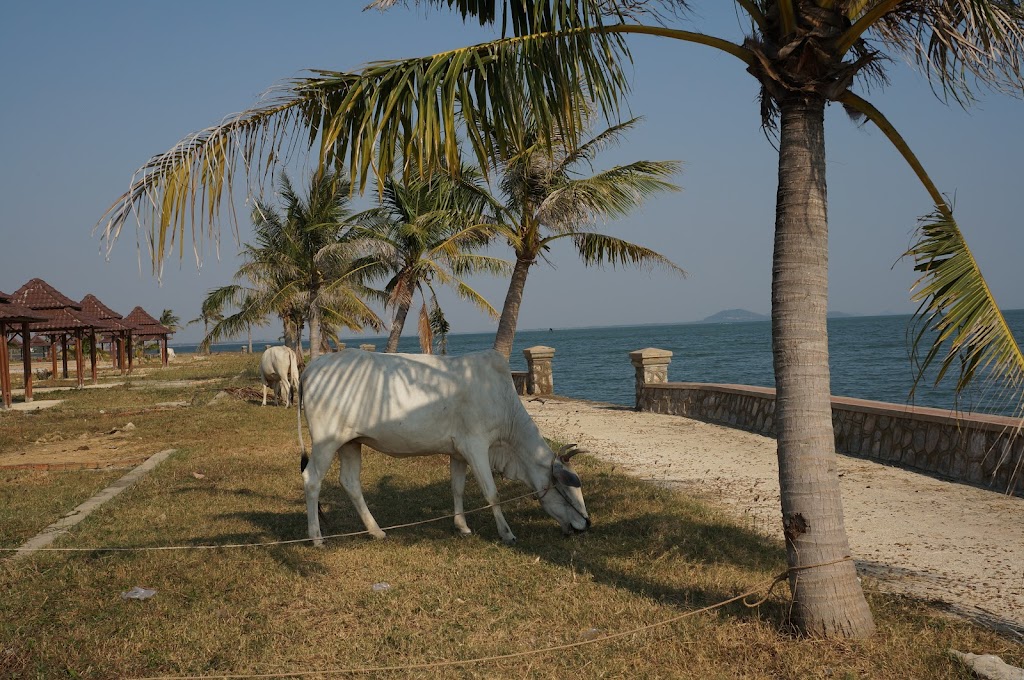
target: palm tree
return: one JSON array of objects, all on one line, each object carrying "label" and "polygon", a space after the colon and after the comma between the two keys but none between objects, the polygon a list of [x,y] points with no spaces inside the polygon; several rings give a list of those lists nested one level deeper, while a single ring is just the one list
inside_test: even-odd
[{"label": "palm tree", "polygon": [[505,261],[473,252],[488,245],[494,228],[484,215],[487,197],[479,182],[479,173],[464,167],[456,179],[443,172],[426,179],[406,175],[400,179],[386,177],[378,193],[379,206],[360,215],[359,232],[373,252],[354,264],[364,279],[370,281],[388,279],[384,289],[387,305],[395,309],[385,352],[395,353],[416,291],[423,299],[418,326],[421,347],[427,354],[433,350],[431,316],[443,315],[437,302],[434,282],[450,287],[462,298],[468,300],[495,318],[498,314],[491,305],[464,280],[465,276],[479,272],[506,273],[509,265]]},{"label": "palm tree", "polygon": [[236,283],[209,291],[203,307],[219,311],[231,306],[239,311],[222,319],[205,334],[203,346],[263,323],[272,313],[283,321],[285,342],[303,357],[301,344],[303,327],[309,323],[311,360],[317,357],[328,338],[336,339],[335,329],[342,327],[360,331],[368,326],[376,330],[382,329],[382,322],[363,299],[374,294],[351,272],[361,239],[357,238],[349,209],[349,184],[332,173],[320,173],[312,176],[307,196],[300,197],[284,173],[279,184],[284,214],[258,200],[252,212],[256,244],[243,246],[243,263],[235,276]]},{"label": "palm tree", "polygon": [[637,118],[610,127],[578,145],[562,134],[543,135],[535,118],[529,118],[525,133],[503,152],[500,163],[502,173],[501,188],[506,201],[502,215],[512,226],[505,234],[515,252],[516,259],[493,346],[508,358],[511,354],[519,314],[529,270],[557,239],[570,238],[585,264],[660,265],[685,275],[682,269],[660,254],[627,241],[591,231],[595,219],[624,217],[652,193],[679,189],[665,179],[679,170],[679,163],[671,161],[639,161],[585,177],[578,177],[576,166],[592,163],[597,152],[616,141],[637,122]]},{"label": "palm tree", "polygon": [[169,329],[172,333],[177,331],[179,329],[180,317],[174,314],[171,309],[164,309],[159,319],[159,323]]},{"label": "palm tree", "polygon": [[[150,220],[156,233],[182,236],[188,226],[188,210],[162,211],[162,206],[203,202],[232,184],[224,178],[236,168],[263,168],[275,161],[284,140],[294,133],[318,145],[322,163],[349,164],[351,176],[365,183],[373,171],[387,175],[400,157],[405,166],[427,169],[458,163],[460,134],[471,146],[481,167],[488,168],[523,137],[525,110],[540,122],[540,134],[578,140],[588,106],[613,119],[629,86],[622,67],[630,58],[628,36],[645,35],[696,43],[730,54],[759,82],[762,121],[778,135],[779,162],[772,291],[773,354],[776,377],[780,485],[794,623],[808,635],[862,637],[875,630],[849,552],[843,523],[831,423],[826,315],[828,273],[824,107],[834,101],[878,127],[913,168],[935,206],[921,223],[919,241],[907,251],[921,275],[913,294],[926,325],[937,330],[924,362],[939,361],[940,374],[957,369],[959,390],[979,375],[1001,382],[1019,395],[1024,378],[1024,359],[968,247],[951,208],[902,137],[875,106],[853,90],[871,82],[883,86],[886,60],[899,56],[915,62],[936,91],[967,105],[980,87],[1021,94],[1024,11],[1016,0],[734,0],[737,13],[746,17],[744,32],[730,39],[675,27],[686,14],[667,11],[697,3],[673,0],[421,0],[426,4],[456,8],[466,17],[491,25],[500,18],[508,36],[491,42],[417,59],[372,64],[358,73],[318,71],[284,85],[269,101],[183,140],[171,150],[150,160],[105,217],[108,242],[138,213]],[[215,211],[196,211],[200,227],[215,223]],[[377,0],[381,8],[396,0]]]},{"label": "palm tree", "polygon": [[[201,310],[199,316],[185,323],[186,327],[202,322],[204,329],[204,338],[208,336],[210,324],[215,325],[223,320],[224,316],[221,310],[206,299],[201,306]],[[199,350],[203,353],[210,354],[210,343],[205,342],[200,345]]]}]

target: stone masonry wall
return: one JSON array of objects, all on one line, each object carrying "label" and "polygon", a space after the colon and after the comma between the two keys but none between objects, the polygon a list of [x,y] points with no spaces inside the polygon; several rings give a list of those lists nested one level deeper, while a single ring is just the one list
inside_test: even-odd
[{"label": "stone masonry wall", "polygon": [[[1017,467],[1024,467],[1024,436],[1018,430],[1020,421],[1007,417],[955,414],[944,410],[838,397],[832,397],[833,421],[837,451],[913,468],[988,487],[1005,492],[1013,482],[1013,493],[1024,496],[1024,468],[1016,475]],[[774,436],[775,389],[749,386],[667,382],[643,385],[638,391],[637,410],[684,416],[743,429],[768,436]]]}]

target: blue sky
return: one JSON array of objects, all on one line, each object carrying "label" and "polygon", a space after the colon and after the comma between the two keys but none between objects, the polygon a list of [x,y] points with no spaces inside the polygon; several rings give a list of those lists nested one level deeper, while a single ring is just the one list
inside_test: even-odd
[{"label": "blue sky", "polygon": [[[361,11],[362,0],[289,3],[189,0],[172,3],[106,2],[96,3],[48,2],[8,4],[0,28],[0,61],[6,93],[0,112],[0,290],[10,291],[38,275],[75,299],[91,292],[123,314],[139,303],[156,316],[167,307],[186,320],[197,316],[204,292],[228,282],[237,267],[237,245],[229,223],[222,226],[219,251],[207,240],[201,271],[190,256],[167,263],[161,286],[144,254],[140,269],[135,233],[124,232],[107,261],[92,227],[142,163],[186,135],[253,104],[270,85],[313,67],[352,71],[371,60],[417,56],[486,39],[489,35],[447,12],[397,8],[386,13]],[[686,281],[663,272],[584,269],[565,248],[552,249],[553,268],[544,264],[532,270],[520,318],[520,329],[691,321],[734,306],[768,313],[777,156],[760,128],[756,83],[734,58],[703,47],[644,37],[634,42],[632,113],[646,118],[624,145],[605,154],[605,163],[650,159],[683,160],[682,192],[657,198],[629,218],[601,226],[601,230],[655,248],[691,272]],[[956,197],[956,215],[1002,307],[1024,308],[1024,275],[1019,261],[1024,243],[1019,207],[1024,186],[1024,101],[987,94],[969,111],[937,101],[923,78],[902,62],[894,62],[890,87],[867,95],[903,133],[941,189]],[[908,292],[915,277],[909,263],[898,259],[910,242],[917,217],[930,211],[929,198],[904,162],[876,129],[854,126],[835,105],[827,113],[831,288],[831,309],[858,314],[913,311]],[[739,42],[743,32],[728,2],[702,2],[708,14],[693,17],[690,25]],[[497,325],[467,304],[447,297],[443,302],[455,332],[487,331]],[[507,283],[483,278],[474,283],[499,308]],[[239,195],[242,241],[249,235],[243,195]],[[196,339],[202,333],[195,325],[175,337],[180,343]]]}]

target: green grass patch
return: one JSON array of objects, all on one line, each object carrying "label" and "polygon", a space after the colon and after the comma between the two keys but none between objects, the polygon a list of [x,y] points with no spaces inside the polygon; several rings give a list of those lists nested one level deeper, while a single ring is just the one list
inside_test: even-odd
[{"label": "green grass patch", "polygon": [[[565,539],[536,501],[517,501],[504,509],[519,542],[512,548],[500,543],[490,510],[467,517],[475,536],[459,538],[450,519],[391,532],[384,542],[360,537],[329,541],[323,550],[306,544],[180,552],[102,552],[37,555],[0,569],[0,666],[8,677],[100,677],[280,673],[405,664],[500,655],[572,642],[642,626],[729,598],[785,570],[783,548],[697,500],[613,472],[610,467],[581,456],[577,464],[595,526],[588,534]],[[739,604],[619,640],[507,661],[397,673],[397,677],[778,678],[970,678],[970,674],[945,655],[945,649],[998,653],[1010,662],[1024,660],[1021,646],[991,631],[946,616],[923,603],[879,594],[868,588],[880,632],[870,640],[838,643],[793,638],[786,624],[786,600],[781,591],[755,610]],[[305,538],[306,522],[295,435],[295,411],[224,398],[209,406],[141,413],[133,419],[141,435],[173,443],[179,453],[77,527],[59,546],[151,546],[244,543]],[[363,482],[367,503],[382,527],[451,513],[447,460],[438,458],[396,460],[370,453],[364,456]],[[336,464],[324,484],[325,534],[363,529],[338,481]],[[122,600],[119,594],[137,585],[157,589],[156,597],[143,601]],[[100,403],[74,400],[62,417],[94,413]],[[467,486],[467,508],[486,504],[474,483]],[[524,493],[522,485],[503,481],[499,491],[505,499]],[[98,389],[117,406],[124,395]],[[371,586],[383,581],[391,588],[376,593]]]}]

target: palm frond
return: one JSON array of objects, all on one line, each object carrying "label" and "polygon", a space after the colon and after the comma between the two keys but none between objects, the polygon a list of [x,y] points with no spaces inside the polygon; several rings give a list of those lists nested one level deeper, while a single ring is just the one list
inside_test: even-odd
[{"label": "palm frond", "polygon": [[619,166],[587,178],[569,181],[565,185],[550,192],[537,210],[542,222],[560,230],[573,229],[580,224],[591,222],[598,218],[611,219],[624,217],[641,204],[646,197],[661,191],[680,191],[679,187],[666,179],[679,171],[681,164],[676,161],[640,161],[627,165]]},{"label": "palm frond", "polygon": [[1019,411],[1024,405],[1019,392],[1024,382],[1024,356],[1005,320],[955,220],[944,204],[921,220],[919,226],[920,239],[906,254],[914,259],[915,269],[923,274],[914,284],[912,299],[920,303],[916,315],[921,322],[914,345],[921,343],[926,333],[935,333],[930,347],[924,356],[914,388],[932,362],[938,362],[937,383],[955,366],[957,371],[956,390],[962,393],[979,375],[1000,384],[1005,394],[1014,396],[1019,402],[1014,405]]},{"label": "palm frond", "polygon": [[963,103],[971,101],[974,88],[980,86],[1020,96],[1024,83],[1021,64],[1024,57],[1024,8],[1020,3],[988,0],[895,1],[889,0],[878,5],[890,7],[888,11],[874,17],[871,7],[851,30],[852,34],[842,44],[848,44],[860,34],[856,32],[867,30],[884,40],[890,47],[918,65],[937,89]]},{"label": "palm frond", "polygon": [[433,354],[433,328],[427,306],[425,300],[421,307],[418,318],[418,335],[422,353],[427,354]]},{"label": "palm frond", "polygon": [[[584,264],[601,266],[606,264],[646,268],[662,267],[684,278],[688,276],[687,272],[664,256],[648,248],[614,237],[594,233],[584,232],[563,235],[572,239]],[[553,240],[561,236],[551,236],[546,241]]]}]

